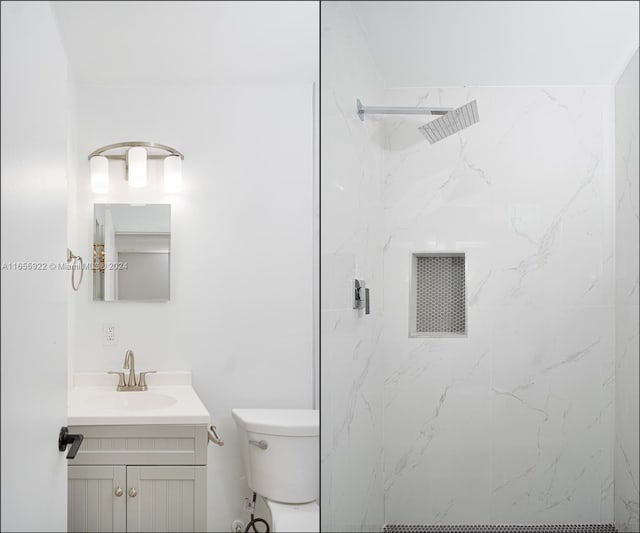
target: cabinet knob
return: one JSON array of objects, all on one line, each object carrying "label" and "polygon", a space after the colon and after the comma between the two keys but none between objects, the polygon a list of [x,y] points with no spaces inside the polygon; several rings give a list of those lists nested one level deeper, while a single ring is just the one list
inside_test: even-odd
[{"label": "cabinet knob", "polygon": [[136,497],[137,493],[138,492],[134,489],[136,488],[130,488],[128,493],[131,498]]},{"label": "cabinet knob", "polygon": [[115,494],[117,497],[121,497],[122,496],[124,491],[123,490],[122,488],[118,486],[115,490]]}]

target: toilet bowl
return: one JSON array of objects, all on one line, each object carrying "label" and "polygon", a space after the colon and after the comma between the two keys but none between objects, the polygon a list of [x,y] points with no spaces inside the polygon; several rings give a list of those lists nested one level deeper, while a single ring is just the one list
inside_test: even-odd
[{"label": "toilet bowl", "polygon": [[315,410],[293,409],[232,409],[232,415],[238,429],[240,446],[249,487],[264,500],[271,515],[271,530],[277,532],[319,532],[319,508],[317,504],[319,481],[319,412]]}]

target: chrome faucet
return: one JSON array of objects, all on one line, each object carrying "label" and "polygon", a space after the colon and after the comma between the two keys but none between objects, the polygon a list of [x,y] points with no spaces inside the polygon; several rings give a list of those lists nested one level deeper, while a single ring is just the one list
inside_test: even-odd
[{"label": "chrome faucet", "polygon": [[139,372],[139,380],[136,379],[135,370],[135,361],[133,352],[130,348],[126,353],[122,369],[129,370],[128,382],[125,384],[125,372],[118,372],[110,371],[109,374],[114,374],[119,376],[119,379],[117,387],[117,391],[145,391],[149,389],[146,383],[146,375],[152,373],[156,373],[156,371]]}]

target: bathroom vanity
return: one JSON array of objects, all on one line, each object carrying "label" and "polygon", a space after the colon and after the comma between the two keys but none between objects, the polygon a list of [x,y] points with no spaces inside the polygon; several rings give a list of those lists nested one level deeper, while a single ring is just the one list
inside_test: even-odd
[{"label": "bathroom vanity", "polygon": [[206,476],[209,414],[191,386],[191,374],[185,373],[161,373],[149,378],[149,390],[137,392],[116,392],[114,378],[103,374],[76,374],[69,398],[68,433],[82,435],[83,439],[76,456],[68,461],[68,531],[150,532],[155,531],[206,531]]}]

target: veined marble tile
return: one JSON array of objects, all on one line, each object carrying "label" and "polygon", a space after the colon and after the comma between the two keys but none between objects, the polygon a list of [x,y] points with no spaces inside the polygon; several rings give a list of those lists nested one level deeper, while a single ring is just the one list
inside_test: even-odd
[{"label": "veined marble tile", "polygon": [[[379,241],[381,219],[382,151],[373,139],[380,127],[375,121],[361,122],[356,113],[356,98],[370,102],[380,85],[374,65],[349,3],[336,2],[323,5],[321,19],[322,45],[321,176],[321,350],[321,419],[322,423],[321,460],[321,522],[323,531],[379,531],[384,523],[382,434],[383,430],[382,355],[380,351],[381,321],[384,302],[382,295],[382,254]],[[354,278],[364,279],[371,292],[371,315],[352,309]]]},{"label": "veined marble tile", "polygon": [[[384,356],[385,518],[390,523],[524,523],[598,522],[611,518],[614,330],[613,313],[614,259],[614,214],[612,176],[606,163],[605,134],[608,93],[600,88],[464,88],[387,90],[384,105],[457,106],[476,98],[481,122],[460,133],[431,146],[414,135],[421,118],[386,118],[383,203],[384,309],[382,343]],[[466,254],[468,337],[461,339],[408,338],[411,252],[462,251]]]},{"label": "veined marble tile", "polygon": [[614,508],[615,522],[620,531],[640,531],[640,467],[639,460],[640,450],[638,422],[640,397],[638,384],[639,362],[639,311],[638,302],[640,291],[638,284],[639,268],[638,258],[639,222],[638,208],[639,158],[639,124],[638,51],[615,87],[616,148],[616,285],[615,302],[616,334],[615,447],[614,466],[615,474],[615,501]]}]

